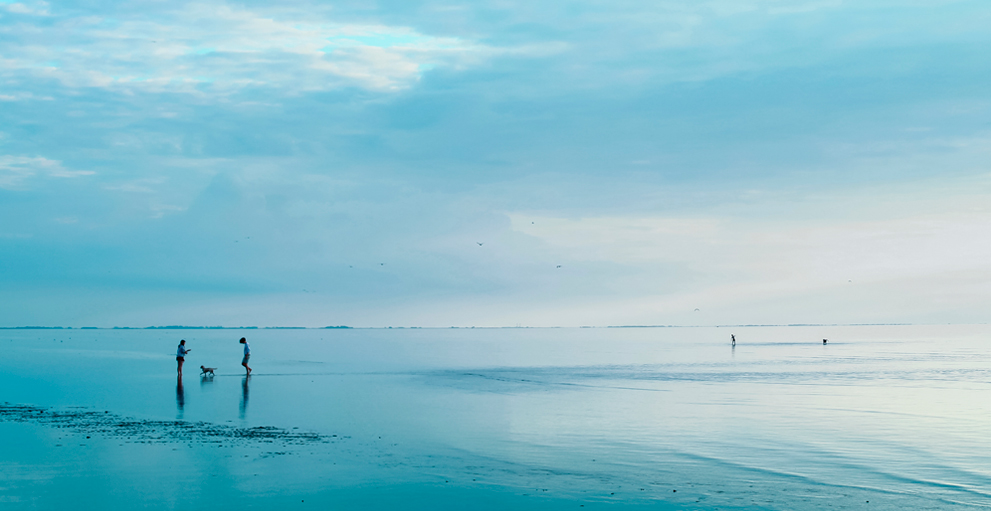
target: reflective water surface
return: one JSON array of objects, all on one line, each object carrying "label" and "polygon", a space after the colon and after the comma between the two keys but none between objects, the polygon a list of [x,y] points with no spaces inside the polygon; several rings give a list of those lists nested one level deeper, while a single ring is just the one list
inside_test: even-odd
[{"label": "reflective water surface", "polygon": [[[629,507],[659,509],[963,509],[991,507],[991,326],[918,326],[571,329],[226,330],[0,330],[0,400],[8,406],[0,421],[5,448],[0,456],[0,501],[9,509],[74,508],[202,509],[215,506],[416,509],[583,509]],[[175,348],[181,338],[190,350],[181,379],[176,376]],[[241,335],[252,343],[251,377],[241,368]],[[200,375],[199,365],[218,368],[215,376]],[[13,413],[14,404],[47,410]]]}]

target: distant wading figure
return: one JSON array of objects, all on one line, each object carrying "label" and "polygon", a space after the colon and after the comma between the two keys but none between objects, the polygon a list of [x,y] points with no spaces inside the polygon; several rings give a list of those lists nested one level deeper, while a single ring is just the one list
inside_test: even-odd
[{"label": "distant wading figure", "polygon": [[735,347],[736,343],[735,336],[734,334],[731,334],[731,345]]},{"label": "distant wading figure", "polygon": [[178,346],[176,359],[177,361],[177,373],[181,378],[185,355],[191,350],[185,349],[185,340],[181,340]]},{"label": "distant wading figure", "polygon": [[243,337],[238,341],[242,344],[244,344],[244,354],[241,365],[245,367],[246,371],[246,376],[251,374],[252,369],[248,365],[249,360],[250,356],[250,348],[246,338]]},{"label": "distant wading figure", "polygon": [[827,339],[824,338],[822,342],[824,346],[825,345],[827,344]]}]

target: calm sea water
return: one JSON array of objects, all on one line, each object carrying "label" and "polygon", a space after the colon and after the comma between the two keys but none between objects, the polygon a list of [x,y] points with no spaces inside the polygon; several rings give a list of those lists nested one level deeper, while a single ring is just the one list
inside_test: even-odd
[{"label": "calm sea water", "polygon": [[[579,329],[202,330],[0,330],[0,402],[6,402],[0,421],[0,504],[5,509],[203,509],[220,507],[346,509],[979,509],[991,506],[991,326],[872,326],[842,327]],[[182,337],[190,349],[181,386],[175,375],[175,347]],[[253,375],[244,379],[238,338],[245,335],[251,343]],[[199,378],[199,365],[218,367],[215,378]]]}]

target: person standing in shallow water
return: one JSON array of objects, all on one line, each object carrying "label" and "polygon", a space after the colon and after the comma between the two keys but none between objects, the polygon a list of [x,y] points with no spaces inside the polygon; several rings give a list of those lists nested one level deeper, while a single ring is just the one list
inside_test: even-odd
[{"label": "person standing in shallow water", "polygon": [[192,351],[185,348],[185,340],[181,340],[178,347],[176,361],[177,359],[177,372],[179,377],[183,376],[182,375],[182,369],[184,362],[184,358],[188,351]]},{"label": "person standing in shallow water", "polygon": [[251,374],[252,369],[248,365],[249,360],[250,356],[250,348],[246,338],[243,337],[238,341],[242,344],[244,344],[244,353],[241,365],[245,367],[246,371],[246,376]]},{"label": "person standing in shallow water", "polygon": [[734,334],[731,334],[731,345],[734,346],[736,345],[736,341],[735,336]]}]

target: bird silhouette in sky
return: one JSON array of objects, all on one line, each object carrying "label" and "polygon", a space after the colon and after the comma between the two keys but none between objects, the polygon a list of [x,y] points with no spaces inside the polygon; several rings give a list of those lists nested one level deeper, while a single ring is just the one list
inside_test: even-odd
[{"label": "bird silhouette in sky", "polygon": [[701,310],[699,308],[695,308],[694,311],[697,312]]},{"label": "bird silhouette in sky", "polygon": [[380,266],[384,266],[384,264],[386,263],[382,262],[381,261]]},{"label": "bird silhouette in sky", "polygon": [[561,265],[557,265],[556,268],[560,268],[563,266]]},{"label": "bird silhouette in sky", "polygon": [[479,246],[483,246],[483,242],[476,242]]}]

